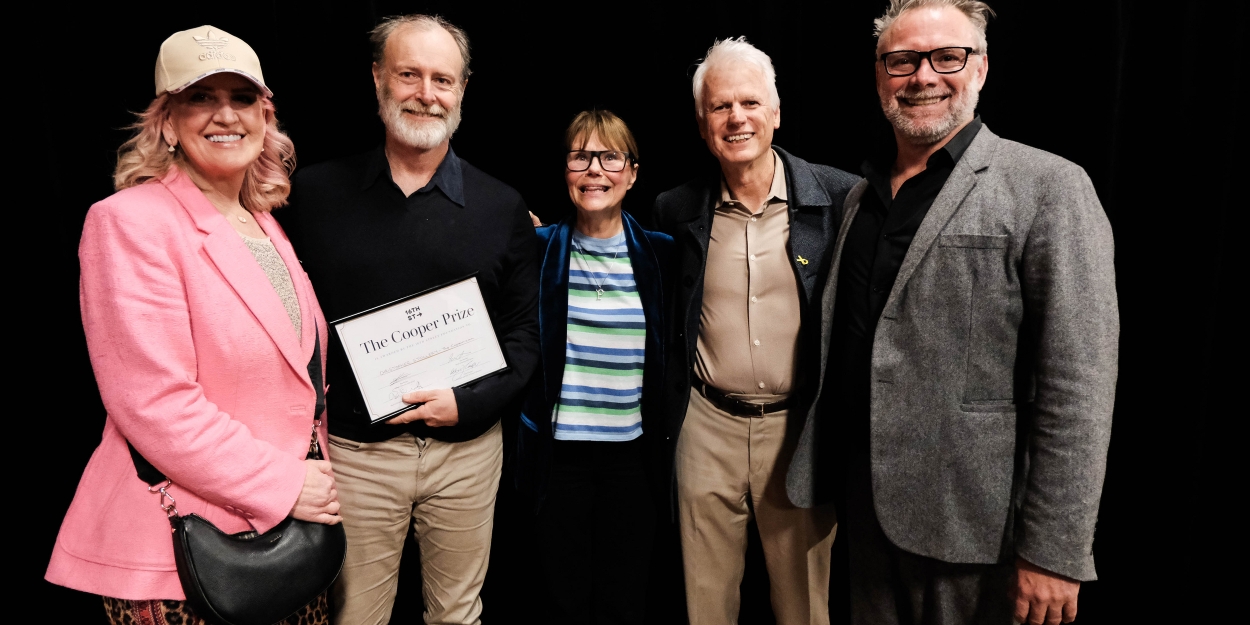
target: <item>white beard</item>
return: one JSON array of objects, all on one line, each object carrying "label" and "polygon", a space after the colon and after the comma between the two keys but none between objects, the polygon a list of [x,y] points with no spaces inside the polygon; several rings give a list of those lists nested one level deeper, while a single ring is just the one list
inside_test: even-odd
[{"label": "white beard", "polygon": [[[458,97],[455,107],[449,111],[436,103],[428,106],[416,101],[399,102],[394,99],[388,86],[384,82],[378,94],[379,106],[379,114],[388,131],[408,147],[426,150],[433,149],[449,139],[457,129],[461,119],[461,101]],[[408,113],[436,116],[436,120],[420,121],[409,117]]]},{"label": "white beard", "polygon": [[921,145],[931,145],[945,138],[965,121],[972,118],[979,99],[979,91],[968,87],[950,99],[946,114],[935,120],[919,120],[911,117],[904,112],[898,101],[899,97],[921,97],[946,95],[940,91],[928,90],[913,92],[903,89],[881,99],[883,112],[893,127],[902,135]]}]

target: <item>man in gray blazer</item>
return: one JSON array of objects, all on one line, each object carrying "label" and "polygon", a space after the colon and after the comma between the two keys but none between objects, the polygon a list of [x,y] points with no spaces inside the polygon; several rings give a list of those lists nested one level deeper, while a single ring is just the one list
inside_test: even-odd
[{"label": "man in gray blazer", "polygon": [[1084,170],[1054,155],[997,137],[973,113],[988,71],[985,30],[989,7],[973,0],[894,0],[877,24],[877,86],[882,106],[895,131],[896,151],[864,164],[865,179],[849,193],[822,299],[822,362],[819,407],[810,410],[786,482],[796,506],[836,499],[849,551],[853,623],[882,623],[1060,623],[1075,619],[1079,582],[1096,578],[1091,550],[1104,473],[1116,379],[1119,330],[1111,229]]}]

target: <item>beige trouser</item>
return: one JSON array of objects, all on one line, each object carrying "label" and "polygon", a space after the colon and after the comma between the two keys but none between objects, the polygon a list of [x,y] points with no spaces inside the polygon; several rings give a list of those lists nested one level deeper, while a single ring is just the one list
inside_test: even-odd
[{"label": "beige trouser", "polygon": [[831,549],[836,529],[836,516],[832,505],[808,509],[793,507],[785,493],[785,477],[794,444],[786,440],[786,410],[759,417],[739,417],[721,410],[693,389],[676,450],[676,465],[681,538],[690,625],[723,625],[737,623],[747,540],[747,522],[753,513],[757,522],[771,588],[771,602],[778,625],[829,624],[828,607]]},{"label": "beige trouser", "polygon": [[331,455],[348,547],[344,567],[332,591],[333,624],[340,625],[384,625],[390,621],[404,543],[410,524],[420,547],[424,619],[427,624],[477,624],[482,610],[479,594],[486,574],[491,544],[494,506],[502,467],[502,429],[498,423],[477,439],[456,443],[417,438],[407,433],[380,443],[360,443],[331,436]]}]

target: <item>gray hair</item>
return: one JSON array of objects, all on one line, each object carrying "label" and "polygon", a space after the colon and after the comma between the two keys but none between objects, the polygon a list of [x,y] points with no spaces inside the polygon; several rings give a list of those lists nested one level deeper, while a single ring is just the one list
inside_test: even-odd
[{"label": "gray hair", "polygon": [[986,30],[989,17],[997,15],[987,3],[977,0],[890,0],[889,6],[882,16],[874,20],[874,35],[879,43],[881,37],[901,14],[907,11],[928,6],[940,7],[945,6],[952,7],[964,14],[972,24],[976,32],[975,48],[978,53],[985,53],[987,49]]},{"label": "gray hair", "polygon": [[763,72],[768,89],[771,109],[779,109],[780,101],[776,85],[776,72],[769,56],[748,42],[744,36],[736,38],[729,38],[715,41],[704,58],[698,65],[693,77],[693,93],[697,117],[701,120],[704,116],[702,97],[705,76],[711,67],[730,61],[741,61],[754,64]]},{"label": "gray hair", "polygon": [[383,64],[385,48],[389,37],[401,27],[411,25],[421,31],[427,31],[436,28],[442,28],[452,36],[458,47],[462,58],[461,82],[467,81],[471,73],[470,66],[470,45],[468,37],[464,30],[458,27],[439,15],[410,14],[384,18],[368,35],[373,48],[373,62],[379,65]]}]

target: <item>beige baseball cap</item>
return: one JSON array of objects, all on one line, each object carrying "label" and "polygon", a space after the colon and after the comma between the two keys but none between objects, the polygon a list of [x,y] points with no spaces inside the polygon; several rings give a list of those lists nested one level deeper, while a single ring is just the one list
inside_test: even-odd
[{"label": "beige baseball cap", "polygon": [[253,49],[241,39],[212,26],[206,25],[173,34],[162,43],[156,63],[155,74],[156,96],[166,92],[177,93],[194,83],[212,74],[223,72],[231,72],[241,75],[254,83],[269,97],[273,95],[264,82],[259,60]]}]

